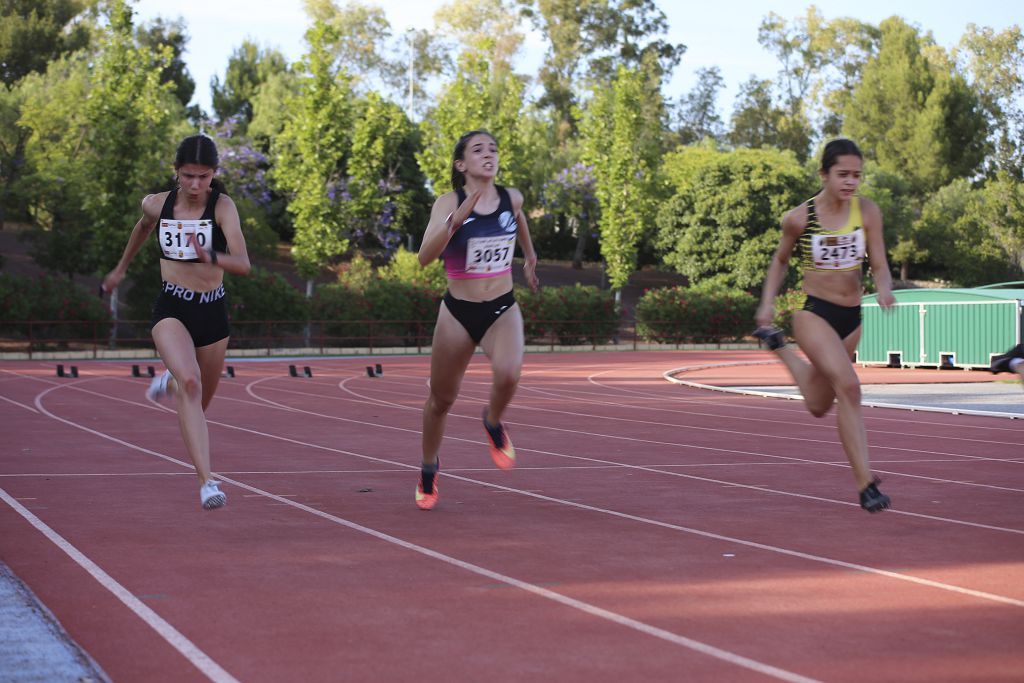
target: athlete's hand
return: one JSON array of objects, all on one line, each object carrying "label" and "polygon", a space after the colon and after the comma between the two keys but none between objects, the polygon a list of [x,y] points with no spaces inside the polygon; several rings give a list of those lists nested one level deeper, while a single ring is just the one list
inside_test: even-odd
[{"label": "athlete's hand", "polygon": [[101,288],[104,293],[111,293],[123,280],[125,276],[125,272],[117,268],[115,268],[106,275],[102,281]]},{"label": "athlete's hand", "polygon": [[536,293],[539,287],[539,279],[536,274],[536,269],[537,259],[536,254],[533,254],[524,258],[524,264],[523,266],[525,279],[528,285],[531,290]]},{"label": "athlete's hand", "polygon": [[876,299],[880,307],[884,309],[891,309],[895,303],[895,298],[891,291],[879,291],[877,295]]},{"label": "athlete's hand", "polygon": [[775,316],[774,305],[772,304],[763,304],[758,307],[755,316],[755,322],[758,328],[771,326]]},{"label": "athlete's hand", "polygon": [[453,234],[470,216],[476,204],[482,196],[481,191],[477,190],[468,194],[465,201],[461,204],[451,216],[449,226],[449,234]]}]

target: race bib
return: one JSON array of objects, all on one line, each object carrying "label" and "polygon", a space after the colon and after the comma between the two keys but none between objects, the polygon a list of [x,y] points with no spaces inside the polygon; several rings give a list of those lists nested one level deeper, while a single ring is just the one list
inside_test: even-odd
[{"label": "race bib", "polygon": [[467,242],[467,250],[465,272],[470,273],[484,274],[508,270],[511,266],[515,246],[516,234],[487,237],[472,237]]},{"label": "race bib", "polygon": [[852,269],[860,266],[863,260],[865,251],[863,230],[857,229],[850,233],[834,235],[811,235],[811,245],[813,265],[816,269],[828,270]]},{"label": "race bib", "polygon": [[164,257],[168,259],[190,261],[198,258],[196,246],[203,249],[209,249],[212,242],[212,220],[192,220],[160,219],[159,224],[159,240]]}]

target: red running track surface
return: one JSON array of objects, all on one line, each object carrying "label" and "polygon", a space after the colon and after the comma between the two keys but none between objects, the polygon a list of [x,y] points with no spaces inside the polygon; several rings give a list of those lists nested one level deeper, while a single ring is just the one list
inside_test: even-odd
[{"label": "red running track surface", "polygon": [[[760,680],[1019,681],[1024,667],[1024,424],[1004,419],[873,409],[865,412],[874,467],[896,507],[873,516],[857,508],[854,481],[838,443],[834,415],[815,420],[795,402],[696,390],[664,381],[665,370],[690,365],[764,361],[764,352],[529,354],[518,393],[506,416],[520,463],[515,471],[497,471],[490,463],[479,416],[489,390],[489,369],[483,356],[474,359],[448,421],[438,508],[423,513],[412,503],[420,456],[421,407],[427,393],[427,357],[381,357],[384,377],[366,377],[367,359],[308,359],[313,379],[287,377],[287,361],[233,362],[238,377],[224,380],[208,413],[214,466],[230,499],[225,510],[203,511],[173,413],[143,398],[146,380],[130,378],[130,362],[81,362],[79,379],[57,379],[49,362],[0,363],[0,555],[115,681],[453,681],[756,681]],[[769,384],[784,381],[779,365],[748,369]]]}]

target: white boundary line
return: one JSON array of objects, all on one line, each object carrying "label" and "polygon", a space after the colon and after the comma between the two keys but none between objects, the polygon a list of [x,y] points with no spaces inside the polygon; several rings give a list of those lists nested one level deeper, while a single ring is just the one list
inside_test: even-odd
[{"label": "white boundary line", "polygon": [[236,679],[187,638],[129,591],[73,545],[22,505],[2,488],[0,488],[0,498],[95,579],[102,586],[111,593],[208,678],[217,683],[240,683]]},{"label": "white boundary line", "polygon": [[[714,367],[737,366],[743,366],[752,364],[744,362],[697,366],[686,366],[668,370],[663,373],[663,378],[671,383],[688,386],[694,388],[735,394],[792,400],[804,400],[801,394],[785,394],[781,393],[710,385],[677,378],[675,374]],[[866,407],[906,410],[913,412],[928,412],[958,415],[969,415],[989,417],[1006,418],[1014,420],[1024,418],[1022,414],[992,411],[899,404],[894,404],[871,401],[862,401],[862,405]]]}]

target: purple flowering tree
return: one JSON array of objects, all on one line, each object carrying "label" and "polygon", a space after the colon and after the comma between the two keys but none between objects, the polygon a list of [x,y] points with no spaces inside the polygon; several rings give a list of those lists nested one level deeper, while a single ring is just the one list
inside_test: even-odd
[{"label": "purple flowering tree", "polygon": [[541,203],[549,213],[564,216],[570,231],[577,239],[573,260],[573,268],[582,269],[582,261],[591,227],[597,223],[600,210],[595,191],[595,183],[593,167],[579,162],[572,166],[561,171],[545,184],[541,193]]}]

